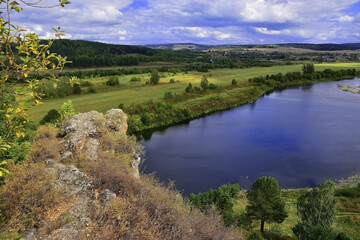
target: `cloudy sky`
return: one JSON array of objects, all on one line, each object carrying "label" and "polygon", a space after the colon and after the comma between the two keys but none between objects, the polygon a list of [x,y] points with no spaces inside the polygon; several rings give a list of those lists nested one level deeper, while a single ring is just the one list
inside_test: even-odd
[{"label": "cloudy sky", "polygon": [[[148,44],[189,42],[205,44],[248,44],[298,42],[317,43],[337,43],[360,42],[360,1],[352,0],[211,0],[79,0],[69,0],[73,3],[64,8],[40,9],[25,7],[23,12],[12,16],[14,22],[19,25],[37,33],[44,38],[49,38],[51,34],[51,27],[60,27],[67,32],[67,38],[99,41],[108,43],[141,45]],[[43,0],[43,4],[50,4],[57,0]]]}]

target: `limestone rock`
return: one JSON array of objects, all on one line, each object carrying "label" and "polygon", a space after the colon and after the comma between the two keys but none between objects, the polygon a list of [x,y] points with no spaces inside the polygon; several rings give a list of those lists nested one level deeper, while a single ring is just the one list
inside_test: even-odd
[{"label": "limestone rock", "polygon": [[98,156],[97,151],[100,144],[97,139],[101,134],[101,128],[105,127],[110,131],[116,134],[121,134],[125,135],[128,127],[126,114],[120,109],[110,109],[105,115],[96,111],[78,114],[72,117],[63,123],[60,130],[64,136],[62,143],[65,145],[65,150],[60,159],[64,161],[69,158],[75,153],[84,153],[87,158],[91,160],[96,160]]},{"label": "limestone rock", "polygon": [[120,109],[112,109],[108,111],[107,111],[105,115],[106,123],[105,123],[108,130],[113,131],[119,134],[126,134],[128,128],[127,121],[127,117],[125,113]]}]

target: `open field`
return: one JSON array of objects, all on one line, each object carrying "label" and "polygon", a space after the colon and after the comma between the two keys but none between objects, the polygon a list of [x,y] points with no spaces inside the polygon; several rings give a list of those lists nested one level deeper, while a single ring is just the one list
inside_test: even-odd
[{"label": "open field", "polygon": [[[283,66],[263,67],[257,67],[242,69],[218,69],[207,72],[209,73],[194,72],[173,74],[169,73],[165,73],[163,78],[161,78],[158,85],[145,85],[145,81],[149,80],[151,74],[144,74],[120,76],[120,86],[111,87],[104,84],[110,77],[103,77],[88,79],[84,79],[93,83],[97,93],[76,95],[61,99],[55,99],[45,100],[44,103],[30,110],[30,117],[37,121],[41,119],[50,109],[58,109],[64,101],[68,99],[72,100],[76,111],[83,112],[94,110],[104,112],[109,109],[116,108],[121,103],[127,106],[133,103],[140,103],[150,99],[156,100],[163,98],[165,92],[182,93],[189,82],[194,86],[199,86],[202,75],[207,75],[210,83],[221,85],[230,85],[232,79],[236,79],[239,84],[247,83],[248,79],[256,76],[276,74],[280,72],[284,74],[288,72],[301,71],[301,65],[287,65]],[[315,64],[315,70],[323,70],[329,68],[335,70],[353,68],[360,70],[360,63],[329,63],[327,64]],[[134,76],[142,78],[141,82],[130,83],[130,79]],[[174,79],[176,83],[169,83],[169,79]]]}]

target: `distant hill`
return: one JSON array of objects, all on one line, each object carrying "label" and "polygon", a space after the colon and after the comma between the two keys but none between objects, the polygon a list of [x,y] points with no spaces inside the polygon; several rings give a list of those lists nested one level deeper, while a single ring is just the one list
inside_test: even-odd
[{"label": "distant hill", "polygon": [[159,49],[178,50],[183,50],[185,49],[197,51],[195,50],[206,50],[211,48],[222,47],[219,45],[207,45],[191,43],[172,43],[170,44],[154,44],[146,45],[144,46],[149,47],[153,49]]},{"label": "distant hill", "polygon": [[360,43],[356,43],[336,44],[315,44],[295,43],[290,43],[288,44],[276,44],[279,46],[286,47],[290,47],[306,49],[314,50],[319,51],[329,51],[348,50],[356,50],[360,49]]},{"label": "distant hill", "polygon": [[214,48],[225,47],[232,47],[255,48],[259,47],[264,48],[288,47],[298,48],[320,51],[328,51],[351,50],[356,50],[360,49],[360,43],[333,44],[329,43],[330,44],[319,44],[297,43],[275,44],[255,44],[233,45],[207,45],[191,43],[175,43],[171,44],[151,44],[145,46],[154,49],[158,49],[181,50],[185,49],[194,50],[205,50]]}]

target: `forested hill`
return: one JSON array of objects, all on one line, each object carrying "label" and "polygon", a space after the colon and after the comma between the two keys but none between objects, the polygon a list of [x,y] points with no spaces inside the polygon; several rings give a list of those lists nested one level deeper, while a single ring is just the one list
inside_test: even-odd
[{"label": "forested hill", "polygon": [[155,50],[147,47],[142,46],[122,45],[108,44],[99,42],[95,42],[82,40],[72,40],[63,39],[59,40],[55,40],[50,50],[64,56],[73,57],[73,56],[86,55],[91,57],[93,56],[107,54],[125,55],[128,54],[140,54],[150,56],[154,55]]},{"label": "forested hill", "polygon": [[170,62],[184,62],[195,61],[198,55],[198,53],[187,50],[178,51],[154,49],[149,48],[144,46],[122,45],[108,44],[104,43],[80,40],[72,40],[62,39],[60,40],[55,40],[50,50],[51,52],[55,52],[63,56],[67,56],[72,63],[65,66],[70,67],[90,67],[113,66],[135,66],[142,62],[155,62],[159,61]]}]

